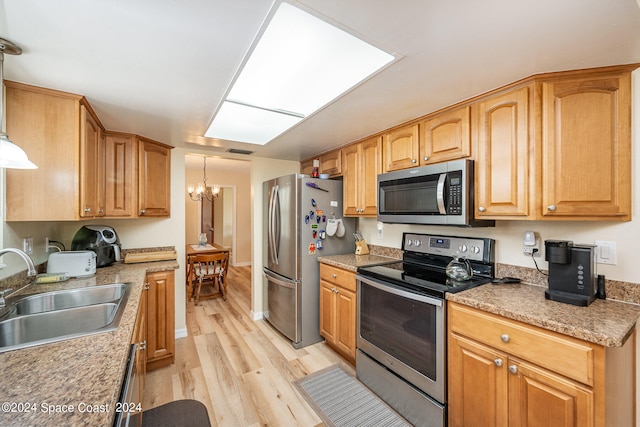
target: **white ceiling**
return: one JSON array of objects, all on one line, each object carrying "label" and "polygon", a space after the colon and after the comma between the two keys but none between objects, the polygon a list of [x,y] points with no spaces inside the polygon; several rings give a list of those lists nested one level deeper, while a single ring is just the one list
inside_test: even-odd
[{"label": "white ceiling", "polygon": [[203,138],[204,131],[273,4],[271,0],[0,0],[0,36],[22,46],[22,56],[5,55],[5,79],[86,95],[106,129],[140,134],[175,146],[208,148],[212,155],[234,148],[254,150],[257,156],[299,160],[361,138],[502,85],[536,73],[640,62],[640,9],[636,0],[305,0],[293,3],[310,10],[388,51],[402,55],[402,59],[264,147]]}]

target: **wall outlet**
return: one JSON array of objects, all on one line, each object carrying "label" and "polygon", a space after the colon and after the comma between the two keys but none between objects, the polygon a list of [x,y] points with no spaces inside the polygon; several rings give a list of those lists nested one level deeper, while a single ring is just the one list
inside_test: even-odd
[{"label": "wall outlet", "polygon": [[33,237],[23,238],[23,250],[26,254],[30,254],[29,255],[33,253]]},{"label": "wall outlet", "polygon": [[523,238],[523,251],[524,255],[529,256],[533,255],[537,257],[541,256],[540,249],[540,240],[538,236],[535,232],[531,231],[525,231]]},{"label": "wall outlet", "polygon": [[616,241],[606,241],[596,240],[595,245],[597,246],[596,251],[596,262],[602,264],[616,265],[617,261],[616,245]]}]

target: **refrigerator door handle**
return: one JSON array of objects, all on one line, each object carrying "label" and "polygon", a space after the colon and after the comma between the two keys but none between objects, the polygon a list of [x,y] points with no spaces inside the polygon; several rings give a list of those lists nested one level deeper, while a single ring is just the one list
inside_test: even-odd
[{"label": "refrigerator door handle", "polygon": [[296,282],[283,281],[283,280],[278,279],[272,275],[268,275],[267,273],[263,271],[263,277],[272,282],[280,286],[292,289],[296,289]]},{"label": "refrigerator door handle", "polygon": [[[280,220],[276,216],[276,202],[278,198],[278,186],[274,185],[271,190],[270,198],[269,203],[269,219],[268,242],[270,249],[270,253],[272,262],[277,265],[278,263],[278,249],[276,243],[276,221]],[[277,227],[279,235],[279,224]]]}]

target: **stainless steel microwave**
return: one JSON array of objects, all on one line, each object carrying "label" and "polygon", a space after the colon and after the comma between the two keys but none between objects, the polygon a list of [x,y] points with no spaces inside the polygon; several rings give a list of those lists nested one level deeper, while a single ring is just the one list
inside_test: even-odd
[{"label": "stainless steel microwave", "polygon": [[474,161],[463,159],[392,172],[378,175],[378,221],[390,223],[423,224],[460,226],[495,226],[495,220],[474,220]]}]

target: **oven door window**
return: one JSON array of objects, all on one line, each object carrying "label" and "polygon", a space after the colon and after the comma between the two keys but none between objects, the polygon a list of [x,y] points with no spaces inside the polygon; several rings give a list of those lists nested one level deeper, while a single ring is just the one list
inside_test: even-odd
[{"label": "oven door window", "polygon": [[436,323],[438,306],[389,293],[366,284],[362,283],[360,299],[360,334],[363,338],[432,380],[436,382],[437,358],[438,354],[437,343],[437,327]]},{"label": "oven door window", "polygon": [[422,215],[436,215],[440,214],[437,197],[437,191],[439,174],[433,174],[435,175],[421,176],[396,180],[382,181],[379,185],[379,199],[380,203],[379,214],[399,214]]}]

